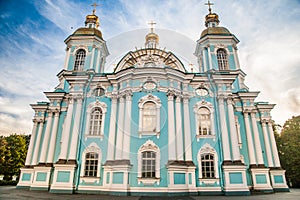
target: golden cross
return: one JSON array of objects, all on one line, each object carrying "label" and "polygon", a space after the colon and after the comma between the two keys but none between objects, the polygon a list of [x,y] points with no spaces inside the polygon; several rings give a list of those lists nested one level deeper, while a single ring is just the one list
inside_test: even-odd
[{"label": "golden cross", "polygon": [[157,23],[152,20],[148,23],[151,27],[150,26],[151,33],[153,33],[154,25]]},{"label": "golden cross", "polygon": [[205,5],[208,5],[209,9],[209,13],[211,13],[211,5],[215,5],[209,1],[211,0],[208,0],[208,3],[205,3]]},{"label": "golden cross", "polygon": [[93,6],[94,7],[93,11],[93,15],[94,15],[96,11],[96,7],[101,5],[94,3],[90,6]]}]

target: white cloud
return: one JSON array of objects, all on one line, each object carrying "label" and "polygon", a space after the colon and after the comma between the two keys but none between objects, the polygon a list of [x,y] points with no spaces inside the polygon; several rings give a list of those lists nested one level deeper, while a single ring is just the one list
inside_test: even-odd
[{"label": "white cloud", "polygon": [[[281,124],[292,115],[300,115],[300,92],[299,88],[300,82],[299,78],[300,52],[300,27],[299,23],[300,15],[300,9],[299,2],[290,0],[284,5],[281,0],[267,1],[259,1],[245,0],[239,1],[227,0],[214,2],[213,11],[219,14],[221,25],[226,27],[240,39],[239,52],[241,67],[247,73],[246,82],[250,90],[261,91],[258,100],[277,104],[273,112],[273,117],[275,121]],[[11,23],[9,27],[15,34],[29,39],[25,41],[19,41],[12,37],[1,38],[6,50],[0,56],[1,71],[0,88],[1,93],[0,104],[0,133],[23,132],[30,133],[31,121],[33,111],[28,105],[40,100],[46,100],[42,92],[53,90],[58,81],[55,76],[62,68],[65,55],[63,40],[77,28],[84,25],[85,15],[90,14],[92,9],[89,4],[94,2],[59,0],[55,1],[48,0],[44,1],[33,1],[39,13],[52,23],[42,30],[34,29],[39,26],[35,20],[27,20],[22,26],[14,27]],[[110,62],[117,62],[118,56],[143,45],[148,21],[153,20],[157,21],[157,31],[161,37],[161,46],[171,50],[176,49],[178,54],[195,63],[191,54],[195,51],[192,43],[199,39],[200,34],[204,28],[204,17],[207,13],[207,9],[204,5],[205,1],[191,0],[187,1],[177,0],[162,1],[158,0],[121,0],[119,4],[109,3],[108,7],[104,6],[97,7],[97,12],[100,17],[101,27],[104,37],[111,45],[109,49],[111,53]],[[164,29],[176,31],[188,37],[182,40],[188,41],[190,49],[178,48],[181,44],[175,39],[182,36],[165,37]],[[123,41],[127,39],[122,37],[126,32],[141,35],[139,39]],[[116,48],[113,44],[117,39],[124,43],[123,48]],[[7,18],[12,17],[10,12],[1,14],[1,18]],[[143,28],[141,32],[135,30]]]}]

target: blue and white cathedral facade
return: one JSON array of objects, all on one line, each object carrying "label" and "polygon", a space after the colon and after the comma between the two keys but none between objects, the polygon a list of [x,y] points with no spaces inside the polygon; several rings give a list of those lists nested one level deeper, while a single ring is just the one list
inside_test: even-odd
[{"label": "blue and white cathedral facade", "polygon": [[109,52],[99,27],[99,19],[94,13],[86,17],[85,27],[78,29],[64,41],[67,45],[64,69],[57,75],[60,83],[53,92],[44,92],[50,102],[40,102],[31,105],[35,112],[31,138],[25,165],[21,170],[18,188],[28,188],[32,190],[44,190],[56,193],[100,193],[122,195],[200,195],[204,194],[249,195],[251,191],[269,192],[289,190],[285,178],[285,172],[281,167],[273,131],[270,112],[275,105],[264,102],[254,102],[260,92],[250,90],[244,83],[245,74],[240,67],[237,51],[238,39],[226,28],[219,26],[219,16],[210,10],[205,19],[206,28],[197,41],[194,55],[198,58],[197,73],[189,71],[173,52],[158,48],[159,37],[152,29],[146,36],[145,47],[127,53],[119,62],[113,72],[105,72],[105,64]]}]

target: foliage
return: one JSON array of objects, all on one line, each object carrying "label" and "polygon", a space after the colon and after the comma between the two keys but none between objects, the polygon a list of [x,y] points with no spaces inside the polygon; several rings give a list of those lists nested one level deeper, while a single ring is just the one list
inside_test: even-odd
[{"label": "foliage", "polygon": [[300,116],[296,116],[298,117],[293,117],[293,118],[286,121],[284,125],[280,135],[277,135],[276,140],[277,138],[277,144],[282,167],[286,170],[286,174],[287,180],[290,185],[290,187],[300,187],[300,156],[299,152],[300,142]]},{"label": "foliage", "polygon": [[0,135],[0,174],[4,175],[4,180],[11,180],[12,175],[19,175],[21,166],[24,166],[25,161],[28,147],[28,142],[30,138],[30,136],[14,134],[6,137]]}]

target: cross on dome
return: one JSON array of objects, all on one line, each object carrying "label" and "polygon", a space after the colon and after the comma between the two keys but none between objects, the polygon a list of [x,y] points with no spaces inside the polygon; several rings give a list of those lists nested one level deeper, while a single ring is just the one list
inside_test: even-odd
[{"label": "cross on dome", "polygon": [[154,27],[155,24],[156,26],[156,22],[152,20],[148,23],[150,26],[151,33],[153,33]]},{"label": "cross on dome", "polygon": [[205,3],[205,5],[208,5],[209,9],[209,13],[211,13],[211,5],[214,5],[214,3],[212,3],[208,0],[208,3]]},{"label": "cross on dome", "polygon": [[96,7],[99,6],[100,6],[100,4],[92,3],[94,4],[90,5],[94,7],[93,11],[93,15],[95,15],[96,11]]}]

